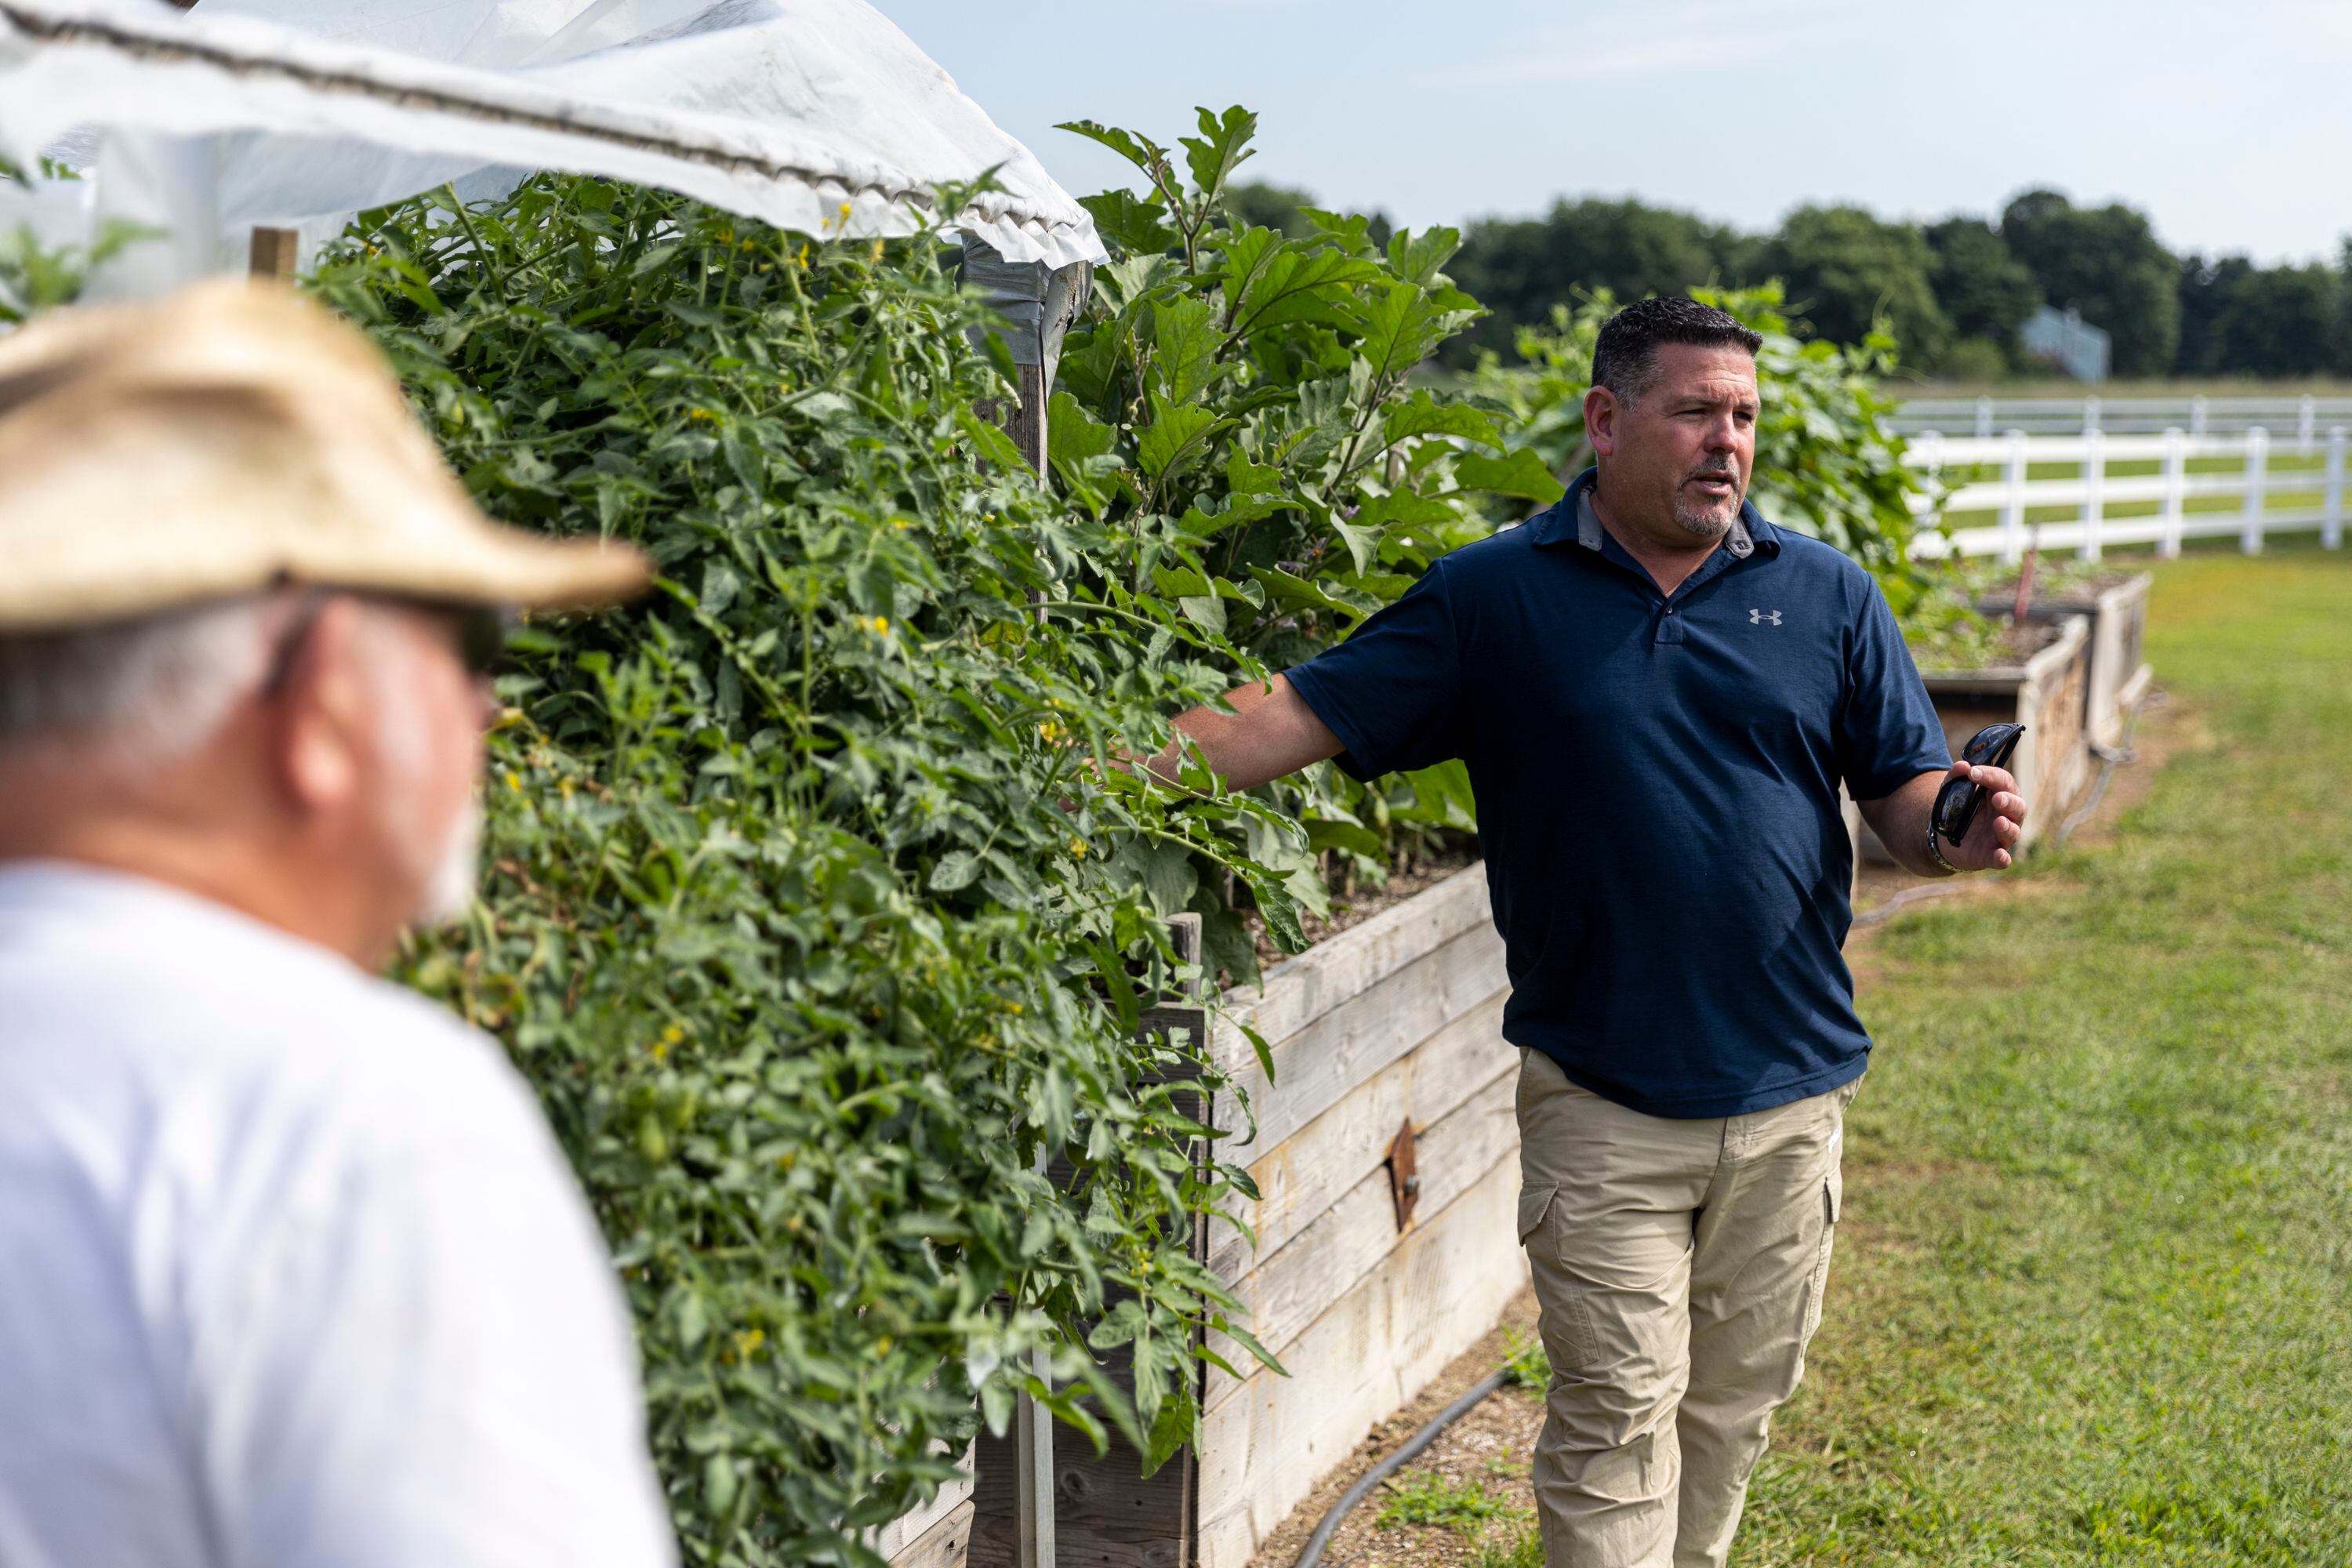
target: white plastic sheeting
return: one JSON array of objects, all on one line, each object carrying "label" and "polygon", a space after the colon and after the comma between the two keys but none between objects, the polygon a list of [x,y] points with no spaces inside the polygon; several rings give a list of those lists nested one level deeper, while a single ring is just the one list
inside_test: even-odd
[{"label": "white plastic sheeting", "polygon": [[[174,224],[173,270],[239,265],[254,226],[331,232],[350,212],[453,182],[467,195],[491,194],[531,169],[561,169],[667,188],[782,227],[836,237],[895,237],[942,223],[982,239],[1004,258],[1055,268],[1106,258],[1089,216],[898,29],[861,0],[208,0],[184,16],[148,0],[0,0],[0,152],[22,165],[70,132],[98,130],[99,210]],[[999,185],[954,215],[929,211],[936,185],[971,181],[992,167]],[[131,191],[104,190],[117,167]]]}]

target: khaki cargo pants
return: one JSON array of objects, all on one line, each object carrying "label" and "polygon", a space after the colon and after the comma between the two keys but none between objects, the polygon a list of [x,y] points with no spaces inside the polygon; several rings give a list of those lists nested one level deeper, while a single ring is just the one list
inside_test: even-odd
[{"label": "khaki cargo pants", "polygon": [[1532,1472],[1547,1568],[1723,1568],[1739,1521],[1749,1476],[1765,1448],[1769,1417],[1799,1385],[1807,1343],[1818,1324],[1838,1206],[1843,1114],[1860,1084],[1747,1116],[1686,1121],[1648,1117],[1573,1085],[1548,1056],[1524,1048],[1517,1099],[1524,1172],[1517,1226],[1529,1257],[1552,1376]]}]

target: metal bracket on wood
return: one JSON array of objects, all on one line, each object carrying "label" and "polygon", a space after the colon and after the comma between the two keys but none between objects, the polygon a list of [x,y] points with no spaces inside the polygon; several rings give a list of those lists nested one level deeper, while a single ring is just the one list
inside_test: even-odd
[{"label": "metal bracket on wood", "polygon": [[1412,1122],[1408,1116],[1390,1146],[1386,1163],[1390,1173],[1397,1228],[1402,1233],[1409,1225],[1418,1203],[1422,1184],[1416,1166],[1417,1135]]}]

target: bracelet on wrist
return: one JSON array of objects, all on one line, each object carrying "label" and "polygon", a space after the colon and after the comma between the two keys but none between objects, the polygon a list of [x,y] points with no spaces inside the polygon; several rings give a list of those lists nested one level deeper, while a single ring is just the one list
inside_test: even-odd
[{"label": "bracelet on wrist", "polygon": [[1948,862],[1941,853],[1937,831],[1932,819],[1927,828],[1927,845],[1931,861],[1945,872],[1956,875],[1960,874],[1960,868]]}]

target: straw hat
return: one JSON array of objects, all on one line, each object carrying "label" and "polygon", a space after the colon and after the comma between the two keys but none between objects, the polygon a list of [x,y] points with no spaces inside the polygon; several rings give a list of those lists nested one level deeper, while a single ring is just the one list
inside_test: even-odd
[{"label": "straw hat", "polygon": [[461,604],[539,608],[584,608],[625,599],[649,582],[649,561],[625,544],[551,539],[495,524],[478,510],[413,416],[382,354],[357,331],[281,284],[209,282],[158,302],[58,311],[0,340],[0,634],[92,626],[289,582]]}]

